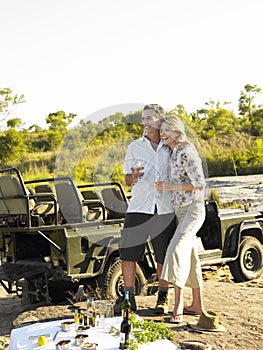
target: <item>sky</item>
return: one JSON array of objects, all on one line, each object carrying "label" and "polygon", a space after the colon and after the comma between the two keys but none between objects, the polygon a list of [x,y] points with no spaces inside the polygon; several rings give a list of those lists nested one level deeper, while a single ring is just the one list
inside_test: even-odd
[{"label": "sky", "polygon": [[[160,103],[167,111],[179,104],[183,104],[189,113],[201,108],[210,100],[233,103],[233,110],[237,110],[240,93],[246,84],[255,84],[263,89],[263,57],[262,43],[263,23],[262,19],[263,7],[263,0],[79,0],[0,0],[0,87],[10,87],[15,94],[24,94],[26,102],[13,107],[10,117],[21,118],[26,126],[37,124],[43,127],[46,125],[45,119],[49,114],[61,110],[76,114],[75,124],[82,120],[96,121],[110,114],[120,111],[127,113],[149,103]],[[260,93],[258,103],[263,103],[263,97]]]}]

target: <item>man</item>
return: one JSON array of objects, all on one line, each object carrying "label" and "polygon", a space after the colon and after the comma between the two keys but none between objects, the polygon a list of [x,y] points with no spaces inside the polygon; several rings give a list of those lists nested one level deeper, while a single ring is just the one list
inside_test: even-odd
[{"label": "man", "polygon": [[150,237],[153,247],[157,264],[157,273],[159,281],[158,297],[156,307],[156,313],[168,313],[168,283],[160,278],[166,250],[175,230],[175,215],[171,203],[171,193],[167,192],[159,193],[155,190],[155,182],[161,180],[167,179],[167,170],[170,153],[169,149],[161,144],[159,131],[160,125],[160,119],[164,118],[164,112],[163,108],[156,104],[145,105],[142,114],[142,122],[144,129],[144,136],[132,142],[127,149],[124,166],[125,179],[128,186],[132,186],[131,194],[131,198],[126,215],[124,227],[120,243],[120,255],[122,262],[122,269],[124,281],[124,291],[129,291],[131,305],[133,310],[136,311],[135,289],[136,262],[144,260],[145,245],[148,238]]}]

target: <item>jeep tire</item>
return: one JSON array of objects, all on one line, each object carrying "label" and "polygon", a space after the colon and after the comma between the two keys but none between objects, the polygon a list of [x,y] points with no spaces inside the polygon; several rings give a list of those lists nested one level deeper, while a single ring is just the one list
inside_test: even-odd
[{"label": "jeep tire", "polygon": [[251,280],[258,278],[262,274],[263,270],[263,249],[262,245],[258,239],[254,237],[246,236],[242,239],[240,246],[240,250],[238,258],[234,262],[229,263],[229,267],[232,274],[236,282],[241,282]]},{"label": "jeep tire", "polygon": [[[123,291],[124,283],[122,273],[122,264],[120,258],[115,258],[109,260],[106,265],[103,274],[99,277],[98,281],[98,285],[102,286],[102,298],[109,299],[114,298],[112,299],[123,298]],[[142,270],[138,264],[136,264],[136,270],[135,283],[136,295],[140,295],[142,296],[146,295],[147,291],[147,281]]]}]

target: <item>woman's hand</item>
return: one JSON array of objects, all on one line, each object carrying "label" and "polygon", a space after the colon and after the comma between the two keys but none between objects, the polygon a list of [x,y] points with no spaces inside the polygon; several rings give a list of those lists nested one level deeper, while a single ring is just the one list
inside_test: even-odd
[{"label": "woman's hand", "polygon": [[192,182],[182,183],[184,184],[175,183],[171,183],[160,181],[156,181],[155,184],[156,190],[159,192],[170,191],[174,191],[178,192],[182,191],[187,192],[191,192],[196,190],[191,183]]},{"label": "woman's hand", "polygon": [[156,182],[155,183],[155,187],[158,192],[170,191],[172,188],[172,184],[167,182],[162,181],[158,181]]}]

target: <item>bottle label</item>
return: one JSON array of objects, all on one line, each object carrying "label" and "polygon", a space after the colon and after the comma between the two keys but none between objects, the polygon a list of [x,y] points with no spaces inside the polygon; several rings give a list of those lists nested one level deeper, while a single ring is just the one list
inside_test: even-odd
[{"label": "bottle label", "polygon": [[122,333],[121,331],[120,336],[120,344],[125,344],[125,333]]}]

